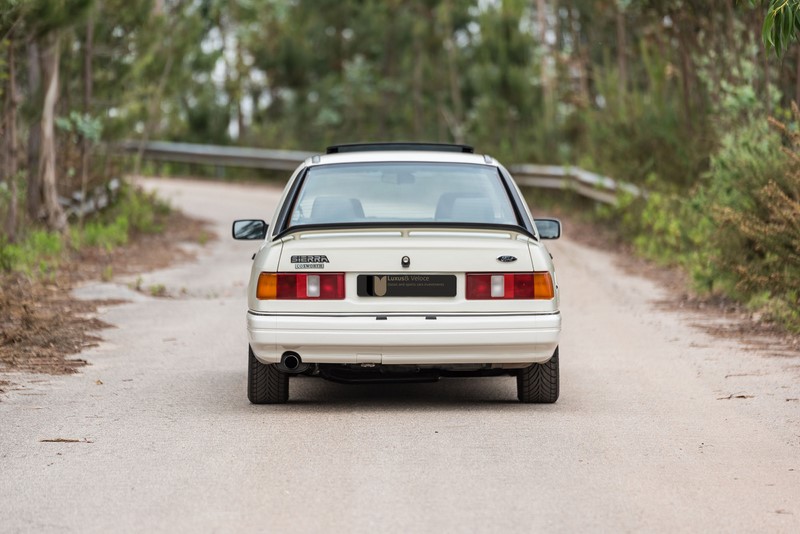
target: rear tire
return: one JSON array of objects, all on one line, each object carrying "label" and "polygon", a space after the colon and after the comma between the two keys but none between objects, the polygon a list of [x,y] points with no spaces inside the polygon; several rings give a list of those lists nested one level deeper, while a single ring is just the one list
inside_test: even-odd
[{"label": "rear tire", "polygon": [[553,355],[549,361],[541,364],[535,364],[520,370],[517,379],[518,398],[521,403],[555,403],[559,396],[559,349],[557,347]]},{"label": "rear tire", "polygon": [[288,402],[289,375],[278,370],[276,364],[263,364],[257,360],[251,348],[249,346],[248,365],[248,398],[252,404],[279,404]]}]

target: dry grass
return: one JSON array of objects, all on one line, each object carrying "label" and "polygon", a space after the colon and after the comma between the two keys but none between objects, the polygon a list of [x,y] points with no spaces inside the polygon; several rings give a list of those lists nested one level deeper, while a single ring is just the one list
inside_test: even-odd
[{"label": "dry grass", "polygon": [[[71,291],[78,283],[88,280],[108,280],[111,276],[148,271],[165,267],[175,261],[190,259],[190,255],[177,246],[182,242],[206,243],[210,232],[204,223],[175,211],[167,216],[164,233],[136,236],[125,246],[109,251],[97,247],[71,253],[60,264],[52,277],[32,277],[17,273],[0,273],[0,371],[64,374],[76,372],[87,361],[71,357],[100,342],[97,332],[110,326],[94,317],[98,306],[112,304],[118,301],[80,301],[71,297]],[[0,381],[0,386],[10,384]]]}]

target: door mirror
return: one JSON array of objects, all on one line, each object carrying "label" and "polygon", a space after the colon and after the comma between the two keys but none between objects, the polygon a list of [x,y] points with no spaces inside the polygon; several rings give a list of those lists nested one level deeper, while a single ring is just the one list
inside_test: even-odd
[{"label": "door mirror", "polygon": [[535,219],[535,222],[540,239],[558,239],[561,235],[561,224],[559,220],[555,219]]},{"label": "door mirror", "polygon": [[265,238],[267,234],[268,226],[266,222],[262,220],[234,220],[232,228],[232,234],[234,239],[241,240],[261,240]]}]

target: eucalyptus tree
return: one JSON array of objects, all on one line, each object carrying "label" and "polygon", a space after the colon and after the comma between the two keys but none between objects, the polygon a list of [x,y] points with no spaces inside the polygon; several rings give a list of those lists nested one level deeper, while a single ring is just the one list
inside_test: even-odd
[{"label": "eucalyptus tree", "polygon": [[38,191],[37,197],[29,198],[30,215],[35,218],[41,217],[50,229],[62,231],[66,228],[66,217],[58,201],[55,127],[56,109],[59,97],[59,71],[62,47],[62,36],[65,31],[81,21],[93,0],[30,0],[21,5],[23,22],[30,39],[36,43],[39,57],[28,60],[38,59],[38,65],[29,64],[30,69],[39,69],[42,81],[41,114],[39,122],[40,136],[37,172],[29,172],[29,195]]},{"label": "eucalyptus tree", "polygon": [[0,94],[3,98],[3,112],[0,118],[0,135],[4,142],[0,144],[0,160],[8,188],[9,196],[8,211],[4,227],[6,238],[11,241],[15,240],[17,231],[18,191],[17,185],[18,171],[18,139],[17,135],[19,96],[17,85],[17,52],[22,15],[18,1],[9,1],[0,12],[0,51],[5,50],[5,54],[0,54],[0,82],[2,88]]}]

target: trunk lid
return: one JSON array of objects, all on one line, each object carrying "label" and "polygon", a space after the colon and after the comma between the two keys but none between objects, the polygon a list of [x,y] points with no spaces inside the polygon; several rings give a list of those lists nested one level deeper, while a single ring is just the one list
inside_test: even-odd
[{"label": "trunk lid", "polygon": [[[298,232],[284,238],[278,266],[278,272],[315,274],[330,273],[345,273],[345,300],[293,300],[269,301],[270,311],[306,313],[418,313],[423,314],[446,313],[504,313],[550,311],[553,307],[552,301],[518,300],[465,300],[465,273],[480,272],[527,272],[547,269],[547,265],[534,266],[529,247],[532,241],[529,237],[508,230],[414,229],[379,229],[373,230],[337,230]],[[382,284],[388,276],[392,277],[388,294]],[[420,289],[420,279],[429,289]],[[408,285],[409,291],[397,287]],[[399,296],[404,293],[415,296]]]}]

